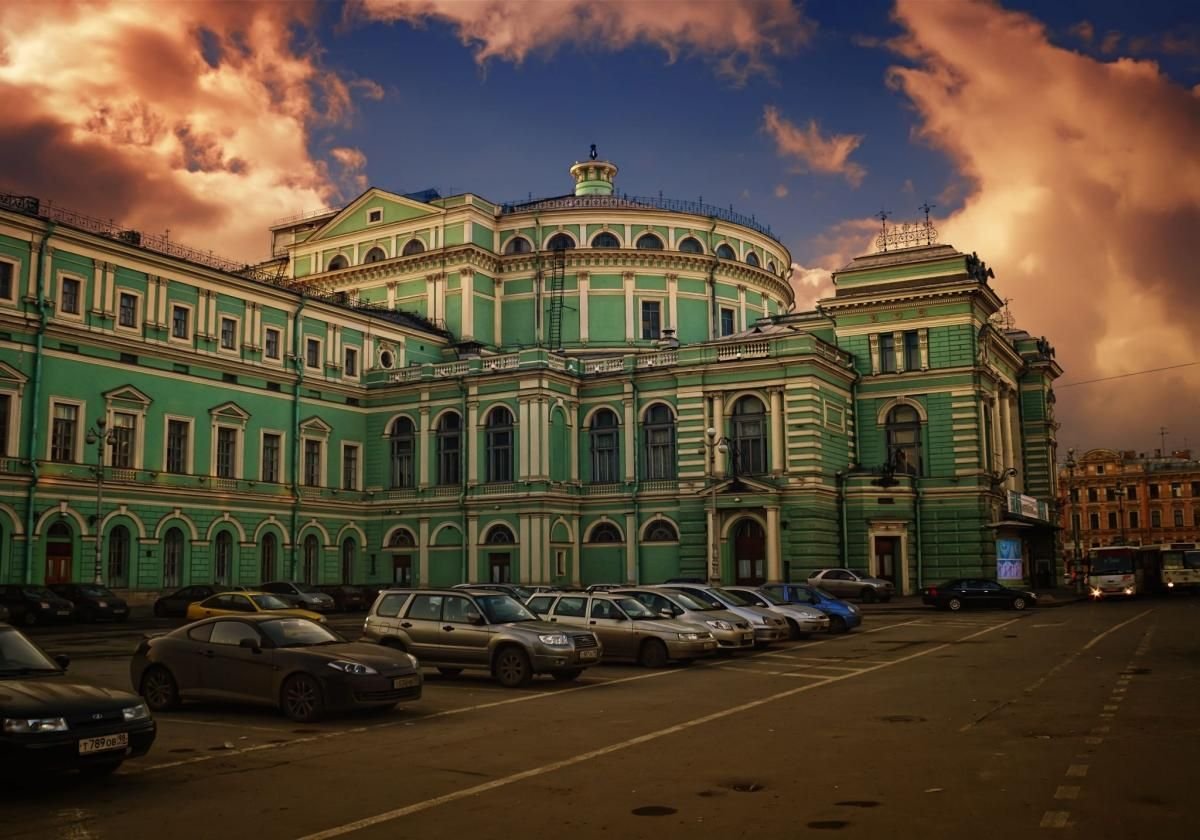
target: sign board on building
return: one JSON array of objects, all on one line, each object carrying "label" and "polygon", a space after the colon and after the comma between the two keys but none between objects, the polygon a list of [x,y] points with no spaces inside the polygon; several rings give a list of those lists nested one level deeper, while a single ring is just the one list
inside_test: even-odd
[{"label": "sign board on building", "polygon": [[1009,581],[1022,580],[1024,576],[1022,552],[1022,540],[1013,538],[996,539],[997,579],[1001,581]]},{"label": "sign board on building", "polygon": [[1046,504],[1034,497],[1010,491],[1008,495],[1008,509],[1010,513],[1037,520],[1048,521],[1048,512]]}]

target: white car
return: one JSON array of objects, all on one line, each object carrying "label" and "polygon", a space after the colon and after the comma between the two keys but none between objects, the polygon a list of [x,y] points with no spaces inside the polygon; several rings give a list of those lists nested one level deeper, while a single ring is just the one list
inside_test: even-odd
[{"label": "white car", "polygon": [[763,608],[784,618],[788,625],[791,639],[802,638],[814,632],[829,632],[830,618],[820,611],[808,606],[782,601],[770,593],[757,587],[743,586],[725,587],[726,591],[736,593],[748,601],[751,605]]},{"label": "white car", "polygon": [[790,634],[786,620],[769,610],[748,604],[745,599],[722,588],[701,584],[674,583],[661,585],[662,589],[683,592],[704,603],[722,608],[747,620],[754,631],[756,646],[761,647],[773,642],[787,639]]}]

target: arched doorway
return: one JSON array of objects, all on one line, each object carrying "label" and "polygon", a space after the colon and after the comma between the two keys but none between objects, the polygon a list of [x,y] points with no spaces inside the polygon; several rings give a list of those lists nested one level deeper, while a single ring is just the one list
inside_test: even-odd
[{"label": "arched doorway", "polygon": [[[493,583],[513,583],[513,559],[511,549],[516,542],[513,532],[506,525],[495,525],[489,529],[485,538],[485,543],[489,548],[487,554],[488,574],[487,581]],[[507,549],[505,550],[492,550],[494,546]]]},{"label": "arched doorway", "polygon": [[263,537],[260,550],[260,581],[265,582],[275,581],[278,556],[278,541],[275,534],[268,532]]},{"label": "arched doorway", "polygon": [[73,537],[71,529],[64,522],[57,522],[49,528],[47,535],[45,569],[45,584],[68,583],[72,582],[73,556]]},{"label": "arched doorway", "polygon": [[736,524],[733,534],[733,544],[736,575],[736,583],[740,585],[757,585],[765,582],[765,533],[762,527],[756,520],[746,518]]},{"label": "arched doorway", "polygon": [[413,553],[416,548],[416,540],[411,532],[403,528],[398,528],[392,534],[388,543],[389,548],[394,549],[392,555],[392,583],[402,586],[413,586]]}]

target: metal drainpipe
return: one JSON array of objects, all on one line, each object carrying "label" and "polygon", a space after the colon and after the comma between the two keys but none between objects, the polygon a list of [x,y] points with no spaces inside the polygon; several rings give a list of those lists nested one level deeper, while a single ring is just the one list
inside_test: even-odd
[{"label": "metal drainpipe", "polygon": [[[543,305],[542,300],[542,289],[543,285],[542,278],[542,251],[540,218],[536,213],[534,217],[535,227],[536,248],[534,284],[535,302],[534,316],[535,320],[535,346],[542,347],[543,343],[542,314]],[[554,348],[545,348],[549,351]]]},{"label": "metal drainpipe", "polygon": [[840,544],[840,561],[843,568],[848,568],[848,531],[846,499],[845,489],[847,477],[846,471],[839,471],[835,474],[838,490],[838,506],[841,543]]},{"label": "metal drainpipe", "polygon": [[467,516],[465,504],[469,477],[467,469],[469,462],[469,447],[473,447],[474,443],[467,433],[466,421],[467,417],[467,389],[465,380],[458,379],[461,403],[460,426],[460,438],[462,442],[459,455],[460,461],[459,468],[461,481],[460,486],[459,504],[460,510],[460,523],[462,539],[461,563],[463,575],[463,582],[469,581],[468,573],[469,569],[469,548],[467,528]]},{"label": "metal drainpipe", "polygon": [[306,297],[301,294],[296,314],[294,318],[293,343],[293,361],[296,371],[296,377],[293,394],[293,432],[291,481],[293,497],[291,537],[291,579],[296,581],[297,563],[297,543],[301,498],[299,477],[300,465],[300,394],[304,379],[304,368],[301,357],[303,316]]},{"label": "metal drainpipe", "polygon": [[710,341],[720,337],[717,297],[715,286],[715,270],[719,263],[713,247],[713,235],[718,221],[714,216],[707,238],[711,259],[708,278],[710,299]]},{"label": "metal drainpipe", "polygon": [[914,531],[917,586],[919,592],[923,587],[923,559],[921,529],[921,495],[918,476],[912,479],[914,496]]},{"label": "metal drainpipe", "polygon": [[[35,351],[31,400],[32,408],[27,453],[31,471],[31,479],[27,490],[25,539],[25,569],[24,580],[26,584],[33,584],[34,533],[34,511],[36,491],[40,475],[36,449],[39,429],[40,399],[45,332],[47,327],[46,303],[40,276],[28,278],[37,285],[37,297],[35,305],[38,315],[38,325],[35,337]],[[39,275],[44,273],[49,240],[56,226],[55,222],[49,220],[45,234],[39,246],[37,269]]]}]

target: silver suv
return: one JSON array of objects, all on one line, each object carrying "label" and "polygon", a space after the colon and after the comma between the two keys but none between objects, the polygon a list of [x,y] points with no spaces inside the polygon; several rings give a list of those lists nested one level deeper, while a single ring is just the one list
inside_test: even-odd
[{"label": "silver suv", "polygon": [[561,682],[573,680],[601,658],[602,648],[595,634],[541,621],[511,596],[495,591],[460,589],[424,589],[420,590],[385,590],[379,594],[364,623],[363,640],[398,648],[416,656],[422,666],[433,666],[446,675],[456,675],[465,669],[487,669],[505,687],[525,686],[535,674],[548,673]]}]

